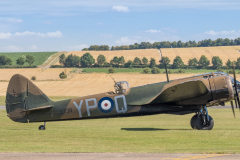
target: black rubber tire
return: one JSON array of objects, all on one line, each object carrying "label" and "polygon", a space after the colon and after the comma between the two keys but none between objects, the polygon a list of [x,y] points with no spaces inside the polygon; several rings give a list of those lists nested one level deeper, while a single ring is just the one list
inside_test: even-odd
[{"label": "black rubber tire", "polygon": [[44,125],[40,125],[39,128],[39,130],[45,130],[45,126]]},{"label": "black rubber tire", "polygon": [[191,127],[194,129],[196,129],[196,123],[197,115],[195,115],[191,118],[190,123]]},{"label": "black rubber tire", "polygon": [[203,125],[203,121],[201,116],[198,116],[196,120],[196,128],[199,130],[211,130],[213,128],[214,124],[214,122],[211,116],[209,116],[209,123],[208,121],[206,125]]}]

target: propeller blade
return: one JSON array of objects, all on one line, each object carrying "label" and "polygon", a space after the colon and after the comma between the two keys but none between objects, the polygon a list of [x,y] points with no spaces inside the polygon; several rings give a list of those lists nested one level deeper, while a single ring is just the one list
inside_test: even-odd
[{"label": "propeller blade", "polygon": [[237,108],[238,108],[237,103],[237,101],[238,100],[234,99],[236,107]]},{"label": "propeller blade", "polygon": [[236,79],[235,70],[235,66],[233,63],[233,67],[234,81],[234,86],[236,94],[238,105],[239,110],[240,108],[240,102],[238,90]]},{"label": "propeller blade", "polygon": [[238,105],[239,111],[240,109],[240,104],[239,95],[237,95],[237,99]]},{"label": "propeller blade", "polygon": [[233,103],[233,101],[231,101],[231,105],[234,117],[235,119],[235,113]]}]

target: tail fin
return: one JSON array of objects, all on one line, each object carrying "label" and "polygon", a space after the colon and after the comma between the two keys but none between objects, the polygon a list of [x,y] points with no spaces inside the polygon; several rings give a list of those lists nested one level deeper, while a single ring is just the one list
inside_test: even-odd
[{"label": "tail fin", "polygon": [[51,100],[35,85],[29,80],[25,77],[19,74],[14,74],[10,80],[7,91],[6,98],[6,110],[8,114],[9,118],[16,122],[28,123],[27,111],[32,110],[45,108],[50,107]]}]

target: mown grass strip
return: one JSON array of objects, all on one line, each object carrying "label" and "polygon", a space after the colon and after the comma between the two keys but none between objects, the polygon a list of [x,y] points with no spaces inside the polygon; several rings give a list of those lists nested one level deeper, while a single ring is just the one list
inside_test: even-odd
[{"label": "mown grass strip", "polygon": [[[13,65],[17,65],[16,62],[16,60],[20,57],[24,57],[25,59],[26,55],[31,55],[33,56],[35,60],[33,64],[31,65],[37,65],[37,66],[42,64],[52,55],[58,52],[10,52],[8,53],[0,53],[0,55],[4,55],[12,59],[13,63]],[[29,65],[29,64],[25,62],[24,65]]]},{"label": "mown grass strip", "polygon": [[31,123],[27,124],[12,122],[6,115],[6,110],[0,110],[0,143],[1,141],[0,152],[51,152],[55,153],[64,152],[118,152],[129,153],[133,152],[140,153],[240,153],[240,147],[239,143],[240,139],[240,116],[239,112],[235,113],[237,118],[234,119],[230,108],[228,109],[209,109],[209,113],[213,118],[215,122],[215,125],[212,131],[195,130],[191,129],[189,122],[193,114],[181,116],[163,114],[150,116],[123,118],[104,119],[67,121],[55,122],[46,122],[46,131],[39,131],[38,126],[44,123]]},{"label": "mown grass strip", "polygon": [[[145,68],[114,68],[115,72],[113,73],[143,73],[143,69]],[[83,74],[84,73],[108,73],[109,68],[79,68],[82,69]],[[203,73],[216,72],[217,70],[198,69],[183,69],[183,72],[184,70],[186,74],[191,73],[201,74]],[[180,70],[178,69],[169,69],[167,70],[171,70],[172,73],[177,72]],[[162,74],[163,73],[165,72],[165,69],[160,69]],[[236,70],[236,73],[240,73],[240,70]],[[225,70],[223,70],[223,72],[228,72]]]}]

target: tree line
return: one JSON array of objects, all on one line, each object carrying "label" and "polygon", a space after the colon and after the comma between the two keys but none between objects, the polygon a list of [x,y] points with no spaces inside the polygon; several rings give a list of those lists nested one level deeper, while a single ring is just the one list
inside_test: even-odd
[{"label": "tree line", "polygon": [[[164,56],[162,58],[159,65],[156,64],[156,60],[152,57],[149,61],[145,56],[141,60],[139,57],[135,57],[133,61],[129,60],[125,63],[125,58],[122,56],[118,57],[118,56],[113,57],[113,59],[109,61],[111,62],[106,62],[106,58],[105,56],[100,54],[97,58],[96,62],[95,60],[91,54],[87,52],[80,57],[76,55],[68,55],[66,58],[65,54],[60,55],[59,62],[62,66],[58,66],[56,65],[52,67],[80,67],[84,68],[89,67],[108,67],[129,68],[144,68],[148,67],[152,68],[156,67],[160,68],[164,68],[165,63],[166,64],[168,68],[175,69],[181,69],[179,68],[186,69],[216,69],[227,68],[231,69],[234,63],[235,66],[240,69],[240,57],[235,61],[232,62],[229,58],[227,62],[224,67],[224,65],[221,58],[217,56],[213,56],[211,60],[211,61],[204,55],[201,56],[199,60],[196,58],[189,59],[188,63],[186,64],[185,65],[180,56],[176,56],[175,60],[174,58],[172,65],[171,62],[169,58]],[[212,66],[210,66],[210,63],[212,63]]]},{"label": "tree line", "polygon": [[[152,43],[148,42],[141,42],[140,44],[136,43],[135,43],[132,45],[113,46],[112,45],[111,50],[123,50],[142,49],[149,49],[172,48],[178,48],[197,47],[202,47],[221,46],[229,46],[240,45],[240,38],[232,39],[224,38],[226,39],[219,38],[215,40],[207,39],[200,41],[197,42],[193,41],[183,42],[179,40],[180,41],[174,41],[172,42],[168,41],[156,42]],[[110,47],[106,45],[99,45],[101,46],[96,45],[92,45],[88,48],[81,49],[84,51],[105,51],[110,50]]]},{"label": "tree line", "polygon": [[[25,62],[29,64],[30,65],[32,65],[35,60],[33,56],[31,55],[26,55],[26,58],[22,57],[23,56],[19,57],[16,61],[16,64],[21,65],[23,65]],[[13,64],[13,60],[10,58],[4,55],[0,55],[0,65],[4,66],[7,65],[11,66]]]}]

